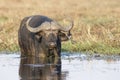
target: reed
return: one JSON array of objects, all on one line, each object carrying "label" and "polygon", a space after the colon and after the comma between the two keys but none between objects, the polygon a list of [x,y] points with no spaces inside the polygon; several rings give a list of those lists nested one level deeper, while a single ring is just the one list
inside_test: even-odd
[{"label": "reed", "polygon": [[[119,6],[120,0],[74,0],[74,2],[71,0],[25,0],[0,0],[0,51],[4,50],[11,51],[18,51],[19,49],[18,43],[17,41],[18,37],[17,34],[21,20],[26,16],[33,15],[37,14],[44,15],[48,16],[58,21],[63,24],[64,24],[63,18],[70,16],[74,21],[74,27],[72,31],[73,35],[73,39],[78,43],[73,44],[72,45],[70,41],[63,43],[62,50],[73,51],[79,51],[95,53],[114,54],[120,54],[120,4]],[[59,5],[57,4],[55,3],[59,3]]]}]

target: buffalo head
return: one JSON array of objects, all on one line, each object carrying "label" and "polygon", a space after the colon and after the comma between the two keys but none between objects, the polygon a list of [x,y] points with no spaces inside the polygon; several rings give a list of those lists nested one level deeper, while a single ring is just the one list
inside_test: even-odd
[{"label": "buffalo head", "polygon": [[44,57],[48,56],[48,57],[52,55],[52,56],[56,56],[60,57],[61,49],[61,43],[62,41],[66,41],[70,39],[71,35],[71,33],[70,32],[73,26],[73,21],[70,21],[70,25],[68,27],[64,27],[62,26],[57,22],[45,16],[39,15],[32,15],[34,16],[29,16],[24,18],[21,22],[20,27],[18,33],[18,40],[21,52],[21,56],[31,56]]},{"label": "buffalo head", "polygon": [[73,25],[73,21],[71,21],[70,25],[68,27],[64,27],[59,24],[55,21],[52,20],[48,21],[42,22],[39,26],[35,27],[30,26],[31,20],[32,22],[32,17],[31,17],[27,20],[26,25],[27,28],[30,32],[35,33],[35,36],[38,41],[43,43],[44,45],[45,43],[45,47],[51,49],[55,48],[59,45],[61,41],[65,41],[68,40],[71,35],[70,30],[72,29]]}]

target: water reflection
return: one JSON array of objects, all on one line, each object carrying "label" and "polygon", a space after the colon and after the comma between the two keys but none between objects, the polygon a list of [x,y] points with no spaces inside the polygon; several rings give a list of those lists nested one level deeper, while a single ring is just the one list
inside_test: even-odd
[{"label": "water reflection", "polygon": [[61,59],[59,58],[46,58],[32,57],[28,57],[26,58],[22,58],[20,64],[19,74],[20,76],[20,80],[61,80]]},{"label": "water reflection", "polygon": [[99,56],[80,54],[63,54],[61,55],[61,59],[56,58],[49,58],[49,59],[33,57],[21,58],[20,55],[12,54],[7,55],[5,54],[0,54],[0,80],[120,80],[120,56],[108,56],[102,55],[104,56]]}]

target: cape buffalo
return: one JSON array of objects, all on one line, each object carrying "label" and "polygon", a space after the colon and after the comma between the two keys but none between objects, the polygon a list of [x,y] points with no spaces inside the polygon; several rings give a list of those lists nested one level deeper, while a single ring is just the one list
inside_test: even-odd
[{"label": "cape buffalo", "polygon": [[70,25],[68,27],[64,27],[62,26],[54,20],[51,19],[45,16],[37,15],[32,15],[34,16],[25,17],[21,22],[20,27],[18,33],[18,40],[21,52],[21,56],[33,56],[44,57],[52,55],[59,57],[60,57],[61,49],[61,41],[67,41],[71,35],[70,30],[72,29],[73,25],[73,21],[71,21]]}]

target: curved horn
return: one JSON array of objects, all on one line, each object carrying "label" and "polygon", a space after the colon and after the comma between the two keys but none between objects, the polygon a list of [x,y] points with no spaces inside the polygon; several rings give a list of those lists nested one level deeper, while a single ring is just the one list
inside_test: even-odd
[{"label": "curved horn", "polygon": [[34,28],[29,25],[29,23],[33,17],[31,17],[27,20],[26,25],[27,29],[30,31],[35,33],[40,31],[44,29],[43,28],[42,26],[44,25],[37,26],[39,27]]},{"label": "curved horn", "polygon": [[69,31],[73,28],[74,24],[74,23],[71,19],[70,24],[70,25],[66,27],[64,27],[59,24],[55,21],[53,22],[57,24],[58,29],[60,29],[62,31],[67,32]]},{"label": "curved horn", "polygon": [[74,23],[75,22],[71,21],[69,26],[67,27],[61,27],[60,30],[63,31],[67,32],[71,30],[73,28],[74,24]]}]

